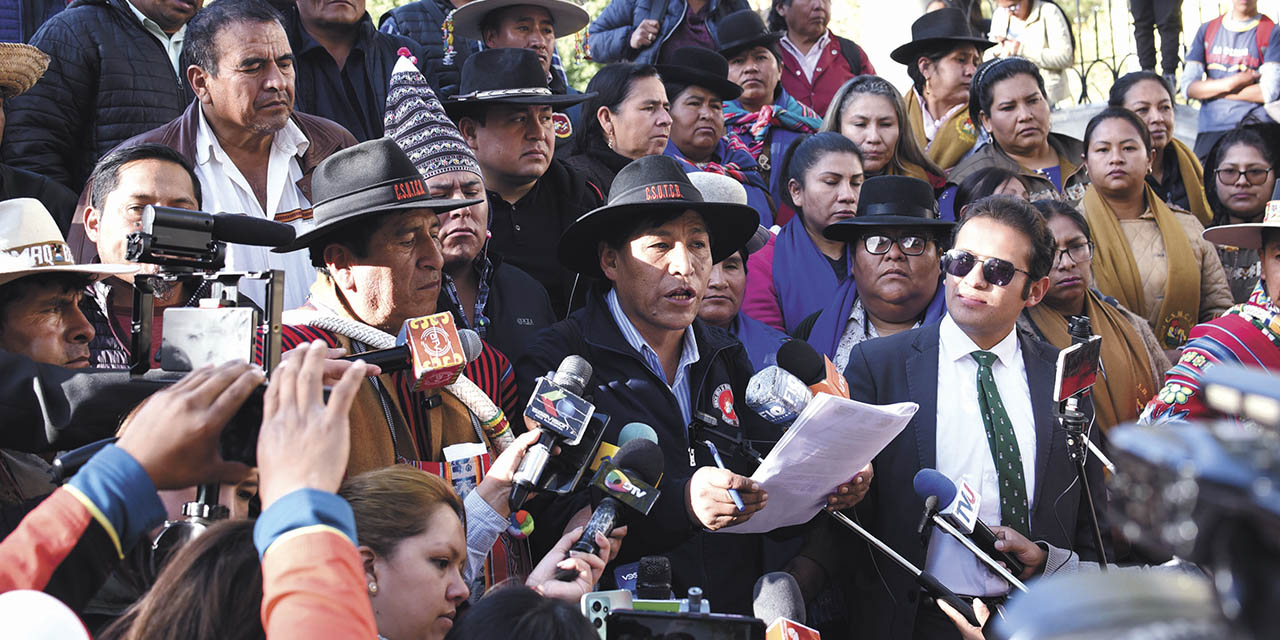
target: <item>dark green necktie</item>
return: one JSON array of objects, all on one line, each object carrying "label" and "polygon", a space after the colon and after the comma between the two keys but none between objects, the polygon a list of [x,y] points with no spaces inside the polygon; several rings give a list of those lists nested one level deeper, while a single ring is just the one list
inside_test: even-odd
[{"label": "dark green necktie", "polygon": [[993,461],[997,470],[1000,492],[1001,524],[1010,527],[1030,539],[1028,502],[1021,455],[1014,431],[995,382],[992,367],[997,359],[996,353],[979,350],[970,354],[978,364],[977,383],[978,401]]}]

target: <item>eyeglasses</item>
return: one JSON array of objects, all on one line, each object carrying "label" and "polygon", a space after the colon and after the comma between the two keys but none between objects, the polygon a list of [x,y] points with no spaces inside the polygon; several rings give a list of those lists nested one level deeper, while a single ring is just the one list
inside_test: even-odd
[{"label": "eyeglasses", "polygon": [[1232,185],[1236,183],[1241,175],[1244,175],[1248,184],[1256,186],[1261,184],[1266,180],[1268,175],[1272,172],[1272,168],[1253,168],[1242,170],[1231,168],[1222,168],[1215,171],[1219,183],[1223,185]]},{"label": "eyeglasses", "polygon": [[1092,256],[1092,242],[1086,242],[1070,246],[1065,249],[1057,249],[1055,255],[1053,264],[1057,264],[1064,255],[1069,256],[1075,264],[1080,264],[1090,260]]},{"label": "eyeglasses", "polygon": [[[997,258],[990,257],[981,261],[983,279],[989,283],[998,286],[1006,286],[1011,282],[1016,272],[1020,272],[1030,276],[1029,272],[1016,268],[1011,262]],[[941,260],[941,266],[944,272],[959,278],[965,277],[979,262],[979,257],[967,251],[958,249],[952,249],[944,254]]]},{"label": "eyeglasses", "polygon": [[903,235],[895,239],[885,235],[878,234],[863,236],[863,244],[866,251],[873,255],[882,255],[887,253],[895,242],[904,255],[911,256],[918,256],[923,254],[928,242],[926,237],[919,235]]}]

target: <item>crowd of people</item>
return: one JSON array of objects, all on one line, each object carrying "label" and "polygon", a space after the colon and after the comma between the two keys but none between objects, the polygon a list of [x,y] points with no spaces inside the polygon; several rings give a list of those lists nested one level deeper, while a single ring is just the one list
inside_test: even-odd
[{"label": "crowd of people", "polygon": [[[811,625],[833,638],[982,637],[956,610],[928,598],[912,575],[882,563],[859,537],[827,517],[771,532],[729,535],[770,503],[752,473],[787,430],[746,406],[747,384],[791,340],[805,341],[847,380],[850,399],[877,405],[910,402],[920,406],[901,434],[843,484],[810,488],[984,613],[1003,604],[1011,588],[951,537],[917,534],[920,510],[911,479],[923,468],[966,479],[984,497],[979,514],[1033,577],[1090,562],[1157,563],[1111,536],[1101,466],[1086,467],[1094,502],[1083,491],[1052,401],[1055,361],[1081,315],[1101,339],[1101,372],[1086,404],[1098,447],[1116,425],[1209,417],[1199,379],[1223,362],[1280,371],[1280,206],[1276,173],[1280,150],[1280,33],[1250,0],[1201,26],[1180,68],[1174,2],[1133,2],[1142,70],[1119,76],[1080,140],[1054,129],[1050,114],[1065,103],[1077,45],[1067,13],[1051,0],[997,0],[989,17],[974,1],[933,1],[889,58],[907,68],[908,88],[878,77],[864,48],[831,30],[832,0],[774,0],[764,17],[742,0],[613,0],[595,17],[571,0],[412,0],[373,21],[360,0],[0,0],[0,88],[0,400],[7,422],[0,444],[0,596],[43,590],[75,625],[64,633],[107,638],[595,638],[577,602],[591,590],[625,588],[645,557],[666,556],[674,599],[698,586],[716,612],[751,615],[755,580],[777,570],[795,578]],[[133,374],[161,366],[167,311],[214,306],[222,284],[138,262],[140,233],[155,222],[151,207],[244,214],[293,240],[273,246],[227,242],[222,267],[231,272],[283,272],[279,291],[245,279],[237,304],[282,312],[278,356],[263,335],[243,361],[198,368],[158,391]],[[665,464],[653,509],[572,552],[593,510],[590,490],[512,499],[519,468],[544,433],[524,412],[536,384],[572,355],[591,363],[583,395],[608,419],[592,471],[646,424]],[[408,321],[441,312],[481,339],[455,385],[424,389],[413,370],[366,365],[360,355],[393,346]],[[252,395],[262,408],[254,464],[224,460],[219,434]],[[555,43],[565,37],[602,66],[584,87],[572,87]],[[91,444],[101,447],[69,480],[55,484],[54,454]],[[1175,137],[1175,104],[1198,104],[1195,141]],[[1158,73],[1151,29],[1158,23],[1163,47]],[[204,524],[170,546],[192,517]]]}]

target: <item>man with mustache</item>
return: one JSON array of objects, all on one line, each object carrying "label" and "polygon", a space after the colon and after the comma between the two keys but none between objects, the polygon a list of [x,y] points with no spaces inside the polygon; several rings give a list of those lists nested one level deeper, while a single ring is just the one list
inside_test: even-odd
[{"label": "man with mustache", "polygon": [[548,290],[555,314],[562,318],[570,309],[570,297],[576,286],[580,296],[587,286],[578,282],[574,274],[556,262],[553,250],[563,230],[584,213],[601,204],[603,197],[584,177],[554,157],[554,109],[580,103],[595,94],[557,95],[548,86],[545,72],[537,54],[530,49],[487,49],[471,56],[464,62],[460,92],[444,103],[470,148],[474,151],[482,171],[491,215],[491,249],[538,280]]}]

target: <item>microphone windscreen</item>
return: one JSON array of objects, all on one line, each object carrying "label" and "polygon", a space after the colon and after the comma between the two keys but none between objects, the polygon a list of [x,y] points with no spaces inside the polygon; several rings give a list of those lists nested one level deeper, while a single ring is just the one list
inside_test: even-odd
[{"label": "microphone windscreen", "polygon": [[636,439],[642,439],[651,441],[657,444],[658,440],[656,432],[653,428],[646,424],[637,422],[633,422],[624,426],[619,433],[618,442],[619,447],[623,446],[629,442]]},{"label": "microphone windscreen", "polygon": [[216,239],[229,243],[259,246],[278,247],[292,243],[295,238],[295,229],[290,225],[242,214],[218,213],[214,215],[213,235]]},{"label": "microphone windscreen", "polygon": [[661,450],[655,442],[641,438],[630,441],[623,445],[614,455],[612,459],[613,464],[624,471],[649,485],[656,485],[664,470],[664,458]]},{"label": "microphone windscreen", "polygon": [[552,382],[578,396],[582,396],[586,386],[592,375],[593,371],[592,367],[583,357],[576,355],[568,355],[561,363],[553,375]]},{"label": "microphone windscreen", "polygon": [[811,386],[819,383],[825,378],[826,372],[823,357],[810,345],[806,341],[792,339],[784,343],[777,351],[777,361],[779,367],[793,374],[807,386]]},{"label": "microphone windscreen", "polygon": [[771,625],[779,618],[785,618],[804,625],[806,620],[805,605],[798,583],[791,574],[779,571],[765,574],[756,581],[753,591],[753,615],[765,622],[766,626]]},{"label": "microphone windscreen", "polygon": [[948,476],[934,469],[922,469],[915,476],[913,480],[914,490],[921,499],[926,499],[931,496],[937,496],[939,507],[944,507],[951,504],[954,500],[957,492],[956,485]]},{"label": "microphone windscreen", "polygon": [[636,579],[636,597],[641,599],[660,600],[670,600],[672,576],[670,561],[666,556],[645,556],[640,559]]},{"label": "microphone windscreen", "polygon": [[468,329],[460,329],[458,332],[460,340],[467,363],[470,363],[476,360],[482,352],[483,347],[481,339],[475,331]]}]

